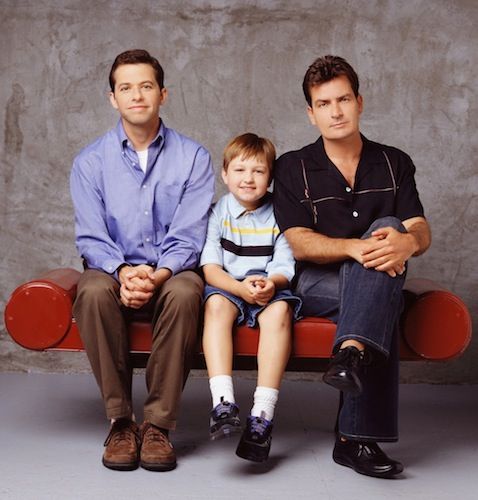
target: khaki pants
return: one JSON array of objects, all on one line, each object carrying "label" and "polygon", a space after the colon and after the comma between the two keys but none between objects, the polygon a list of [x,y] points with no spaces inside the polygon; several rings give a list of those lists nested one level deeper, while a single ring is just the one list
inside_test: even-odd
[{"label": "khaki pants", "polygon": [[[146,368],[146,380],[148,396],[144,406],[144,418],[162,428],[175,429],[181,393],[189,372],[191,360],[197,346],[198,322],[202,298],[203,282],[197,274],[191,271],[185,271],[170,278],[154,296],[145,308],[152,314],[152,349]],[[132,417],[132,370],[129,353],[127,322],[134,310],[123,307],[119,298],[119,283],[109,275],[101,271],[89,269],[81,275],[73,311],[93,372],[102,394],[108,418]]]}]

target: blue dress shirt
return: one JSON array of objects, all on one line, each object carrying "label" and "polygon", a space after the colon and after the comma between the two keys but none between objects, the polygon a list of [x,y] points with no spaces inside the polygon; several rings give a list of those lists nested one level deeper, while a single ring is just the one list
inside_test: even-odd
[{"label": "blue dress shirt", "polygon": [[71,191],[75,212],[76,245],[80,254],[86,261],[88,267],[114,274],[121,264],[148,264],[157,268],[168,268],[173,274],[196,267],[205,240],[208,213],[214,193],[214,175],[210,156],[205,148],[161,123],[158,133],[148,149],[148,160],[146,172],[141,171],[138,156],[127,136],[120,120],[116,128],[111,130],[81,151],[74,161],[70,181]]}]

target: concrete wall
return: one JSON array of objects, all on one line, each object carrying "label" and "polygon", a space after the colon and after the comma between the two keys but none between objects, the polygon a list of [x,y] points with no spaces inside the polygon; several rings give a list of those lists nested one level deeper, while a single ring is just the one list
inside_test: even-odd
[{"label": "concrete wall", "polygon": [[[162,114],[167,123],[204,144],[211,152],[218,170],[225,141],[247,129],[268,136],[276,143],[279,153],[314,141],[317,133],[308,123],[301,88],[303,73],[316,56],[331,53],[343,55],[359,72],[365,105],[362,124],[364,133],[370,138],[402,148],[412,156],[417,166],[417,182],[434,234],[433,248],[424,256],[413,260],[410,274],[437,279],[465,299],[477,322],[477,168],[478,120],[477,116],[478,60],[476,28],[478,24],[478,4],[473,0],[354,0],[236,1],[96,0],[1,0],[0,173],[1,269],[0,310],[15,286],[47,269],[62,266],[80,267],[74,245],[73,216],[68,187],[69,170],[75,153],[114,124],[117,117],[107,101],[107,75],[114,56],[129,48],[147,48],[163,62],[170,99]],[[2,370],[83,370],[89,367],[83,354],[29,353],[10,342],[1,322],[0,359]],[[449,363],[405,365],[402,373],[405,381],[478,382],[477,341],[461,359]]]}]

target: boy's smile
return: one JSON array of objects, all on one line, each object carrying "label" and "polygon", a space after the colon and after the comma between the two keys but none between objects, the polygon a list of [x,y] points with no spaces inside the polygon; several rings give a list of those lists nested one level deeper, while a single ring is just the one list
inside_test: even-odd
[{"label": "boy's smile", "polygon": [[266,193],[271,179],[271,174],[270,170],[262,156],[255,156],[247,158],[241,157],[236,157],[231,160],[226,170],[222,169],[222,178],[229,190],[240,204],[248,210],[253,210],[259,207],[262,199]]}]

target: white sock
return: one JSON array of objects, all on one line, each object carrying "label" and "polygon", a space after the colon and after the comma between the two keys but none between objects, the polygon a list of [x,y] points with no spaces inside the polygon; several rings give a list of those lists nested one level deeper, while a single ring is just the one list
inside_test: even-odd
[{"label": "white sock", "polygon": [[263,412],[265,414],[264,417],[268,420],[272,420],[274,416],[274,412],[276,404],[277,404],[279,391],[273,388],[257,386],[254,395],[254,403],[253,407],[251,411],[251,415],[254,416],[261,417]]},{"label": "white sock", "polygon": [[[114,418],[112,418],[111,417],[110,422],[112,426],[116,421],[118,419]],[[136,422],[135,414],[133,412],[131,419],[134,422]]]},{"label": "white sock", "polygon": [[219,375],[210,378],[209,381],[212,399],[213,408],[217,406],[221,401],[222,399],[231,403],[235,403],[232,377],[227,375]]}]

